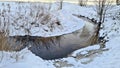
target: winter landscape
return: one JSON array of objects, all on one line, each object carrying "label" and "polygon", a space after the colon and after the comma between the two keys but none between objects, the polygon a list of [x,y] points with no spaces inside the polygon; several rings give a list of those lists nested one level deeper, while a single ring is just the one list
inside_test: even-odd
[{"label": "winter landscape", "polygon": [[51,2],[38,2],[8,1],[1,1],[0,4],[0,68],[89,68],[120,68],[120,43],[119,45],[120,39],[120,0],[113,1],[111,0],[94,0],[92,6],[90,3],[89,5],[89,0],[78,0],[78,4],[74,3],[70,3],[66,1],[62,0],[57,0],[59,1]]}]

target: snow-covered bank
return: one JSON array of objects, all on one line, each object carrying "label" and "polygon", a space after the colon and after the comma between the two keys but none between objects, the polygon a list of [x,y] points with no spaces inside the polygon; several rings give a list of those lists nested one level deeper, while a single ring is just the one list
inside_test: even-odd
[{"label": "snow-covered bank", "polygon": [[[0,68],[41,68],[39,67],[44,68],[55,68],[53,64],[52,63],[52,62],[42,60],[41,58],[36,56],[33,54],[27,49],[27,48],[19,52],[3,52],[3,58],[0,64]],[[2,54],[1,51],[0,54]]]},{"label": "snow-covered bank", "polygon": [[[91,55],[80,59],[78,57],[78,59],[71,57],[64,58],[60,60],[59,59],[54,61],[47,61],[40,58],[36,56],[26,49],[25,49],[18,53],[8,53],[5,52],[3,53],[4,57],[1,63],[0,62],[0,67],[3,68],[17,68],[15,67],[19,68],[23,67],[28,68],[40,68],[38,67],[47,68],[56,68],[57,65],[59,67],[61,64],[62,63],[67,62],[67,64],[71,65],[73,66],[67,67],[66,67],[67,65],[65,67],[65,68],[85,68],[89,67],[96,68],[119,68],[120,66],[120,56],[119,58],[120,54],[120,48],[119,44],[120,40],[120,37],[116,37],[112,38],[109,42],[106,43],[107,47],[104,49],[109,49],[109,50],[100,52],[96,52]],[[93,46],[92,46],[85,48],[78,50],[80,51],[76,51],[72,54],[76,54],[72,56],[74,56],[81,54],[83,55],[84,53],[84,56],[88,54],[88,52],[87,51],[99,49],[99,46],[97,45]],[[18,55],[18,59],[16,62],[16,58],[15,56],[14,58],[15,54]],[[61,62],[61,63],[55,63],[57,62]],[[11,57],[9,56],[12,55],[13,57]],[[64,68],[64,65],[63,67],[61,66],[63,68]]]},{"label": "snow-covered bank", "polygon": [[[84,21],[81,19],[76,18],[78,17],[73,16],[71,12],[69,11],[64,10],[66,9],[58,10],[49,10],[48,7],[49,5],[44,4],[40,3],[23,3],[7,2],[1,2],[0,5],[1,13],[3,13],[3,17],[2,15],[1,18],[2,22],[1,20],[2,25],[4,23],[4,24],[8,23],[10,24],[5,27],[8,29],[9,29],[9,35],[11,36],[20,35],[24,35],[39,36],[44,37],[57,36],[69,33],[71,33],[77,30],[82,29],[84,25]],[[3,25],[0,26],[5,26]],[[52,7],[51,9],[53,9]],[[24,4],[26,5],[23,5]],[[4,30],[4,27],[3,28]]]},{"label": "snow-covered bank", "polygon": [[[42,59],[37,56],[36,56],[29,51],[30,50],[25,49],[21,51],[18,53],[6,52],[0,53],[1,55],[2,53],[4,57],[3,58],[2,62],[0,64],[0,68],[22,68],[20,67],[27,68],[58,68],[89,68],[119,68],[120,66],[120,44],[119,46],[120,38],[120,33],[119,22],[117,22],[115,21],[117,20],[113,20],[110,18],[108,18],[105,22],[104,24],[105,26],[103,30],[102,28],[101,35],[103,35],[103,33],[108,33],[109,40],[106,44],[106,48],[102,49],[99,49],[99,45],[90,46],[82,49],[76,50],[78,51],[73,52],[73,54],[68,57],[61,59],[47,61]],[[66,8],[65,12],[69,10],[69,12],[77,14],[79,14],[79,13],[86,16],[91,17],[92,17],[92,14],[94,18],[94,10],[93,12],[91,8],[80,7],[75,5],[67,4],[64,5],[68,8]],[[115,22],[117,23],[113,26],[114,22]],[[15,55],[19,55],[17,56],[15,58]],[[64,6],[63,8],[65,9]],[[116,11],[118,11],[117,9]],[[12,54],[12,58],[11,56]],[[79,12],[80,11],[82,12]]]},{"label": "snow-covered bank", "polygon": [[[48,5],[39,3],[27,3],[3,2],[1,5],[1,13],[3,13],[3,16],[1,16],[2,23],[3,25],[3,23],[8,25],[7,28],[9,29],[10,41],[8,42],[11,49],[12,50],[18,50],[16,46],[18,45],[21,50],[22,45],[24,49],[25,46],[28,46],[31,51],[38,56],[39,56],[44,59],[50,59],[61,58],[67,56],[67,55],[75,50],[89,45],[93,43],[90,42],[95,32],[95,28],[96,28],[95,24],[91,23],[90,23],[75,16],[74,16],[72,12],[68,10],[68,11],[64,8],[60,10],[53,10],[52,6],[50,10],[47,9]],[[42,37],[50,37],[48,38],[40,38]],[[55,52],[60,52],[59,54]],[[55,36],[54,38],[51,36]],[[48,52],[48,48],[49,46],[49,50]],[[64,53],[64,49],[66,49],[65,51]],[[75,7],[74,5],[73,9]],[[15,44],[12,43],[15,42]],[[45,45],[46,47],[46,48],[44,47]],[[59,38],[57,37],[60,36]],[[12,40],[17,40],[15,41]],[[57,6],[56,4],[55,6]],[[62,34],[62,38],[61,36]],[[26,5],[23,5],[24,4]],[[5,11],[7,12],[4,12]]]},{"label": "snow-covered bank", "polygon": [[[120,40],[120,37],[116,37],[114,38],[105,44],[107,45],[106,50],[108,47],[109,50],[101,52],[95,53],[92,55],[87,57],[81,58],[83,59],[75,60],[75,59],[71,57],[63,59],[66,60],[69,64],[73,64],[73,66],[69,68],[85,68],[89,67],[96,68],[119,68],[120,66],[120,62],[119,64],[120,60],[120,56],[119,58],[120,54],[120,48],[119,44]],[[87,48],[81,50],[80,53],[83,54],[87,55],[88,54],[87,51],[89,51],[89,46],[87,50]],[[95,50],[96,47],[97,50],[96,45],[94,49],[94,47],[93,45],[92,50]]]}]

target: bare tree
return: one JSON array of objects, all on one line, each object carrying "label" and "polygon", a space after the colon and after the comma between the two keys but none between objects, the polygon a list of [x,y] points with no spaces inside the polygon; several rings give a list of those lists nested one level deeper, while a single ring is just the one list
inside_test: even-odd
[{"label": "bare tree", "polygon": [[60,9],[62,9],[63,1],[64,0],[60,0]]},{"label": "bare tree", "polygon": [[78,0],[79,5],[82,6],[86,6],[88,1],[89,0]]},{"label": "bare tree", "polygon": [[[99,36],[99,35],[102,23],[104,23],[107,13],[112,7],[112,2],[114,1],[108,0],[95,0],[95,8],[94,9],[97,15],[98,19],[99,23],[98,21],[98,27],[97,25],[98,29],[96,31],[96,36],[100,37]],[[104,39],[104,38],[103,37],[103,39]],[[103,46],[102,45],[102,47],[103,47]]]},{"label": "bare tree", "polygon": [[116,0],[116,4],[119,5],[120,5],[120,0]]},{"label": "bare tree", "polygon": [[59,9],[62,9],[63,5],[63,0],[56,0],[59,4]]},{"label": "bare tree", "polygon": [[112,7],[112,2],[114,1],[106,0],[95,0],[95,8],[94,9],[97,15],[99,23],[97,24],[99,24],[98,27],[98,31],[99,31],[102,23],[104,23],[107,13]]},{"label": "bare tree", "polygon": [[105,16],[107,15],[107,11],[111,9],[112,7],[112,2],[114,1],[106,0],[95,0],[95,5],[96,5],[94,10],[96,11],[99,21],[100,22],[102,22],[102,24],[105,20]]}]

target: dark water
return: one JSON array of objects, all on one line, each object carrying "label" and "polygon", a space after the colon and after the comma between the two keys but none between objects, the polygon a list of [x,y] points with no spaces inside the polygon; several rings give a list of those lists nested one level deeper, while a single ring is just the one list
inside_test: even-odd
[{"label": "dark water", "polygon": [[[65,57],[69,54],[75,50],[69,45],[70,46],[65,46],[65,47],[57,45],[51,44],[50,45],[48,48],[43,45],[38,45],[40,44],[33,46],[32,46],[28,49],[30,50],[35,54],[38,56],[39,56],[44,59],[50,60],[51,59],[56,59]],[[34,44],[33,41],[32,43]],[[72,46],[73,46],[73,45],[72,44]]]},{"label": "dark water", "polygon": [[72,52],[78,48],[75,48],[76,45],[79,46],[76,44],[66,45],[56,45],[52,43],[50,43],[48,47],[45,46],[41,44],[35,44],[35,43],[31,41],[31,43],[34,43],[31,45],[35,45],[36,46],[32,46],[28,49],[30,50],[35,54],[38,56],[39,56],[44,59],[50,60],[51,59],[56,59],[65,57]]},{"label": "dark water", "polygon": [[[41,37],[25,36],[15,36],[17,37],[13,36],[15,37],[10,37],[9,39],[9,43],[12,44],[12,49],[15,50],[19,51],[20,50],[26,47],[28,47],[29,50],[34,54],[35,54],[35,55],[47,60],[56,59],[65,57],[69,54],[73,52],[75,50],[83,47],[85,46],[80,46],[80,44],[74,44],[76,43],[71,44],[70,42],[72,41],[64,41],[64,42],[61,40],[65,39],[65,38],[61,36],[56,38],[57,37],[46,38],[42,39]],[[17,39],[15,41],[15,43],[10,43],[10,41],[12,42],[15,40],[13,39]],[[23,44],[22,45],[22,46],[19,45]]]},{"label": "dark water", "polygon": [[[47,60],[56,59],[60,58],[67,57],[67,55],[78,49],[85,47],[89,45],[91,45],[91,43],[88,43],[92,40],[90,38],[93,36],[88,33],[81,32],[84,34],[82,34],[80,33],[80,29],[78,32],[72,33],[66,35],[51,37],[45,37],[31,36],[25,35],[27,36],[10,36],[8,41],[10,42],[8,43],[12,45],[10,45],[12,49],[12,50],[16,50],[18,51],[26,47],[28,47],[29,50],[34,54],[35,54],[35,55]],[[13,43],[14,42],[16,43]]]},{"label": "dark water", "polygon": [[[83,47],[85,47],[91,44],[89,43],[88,43],[92,33],[91,32],[93,31],[88,31],[87,29],[89,29],[90,28],[85,27],[88,28],[82,31],[85,31],[83,32],[82,33],[84,34],[81,34],[81,30],[80,29],[80,33],[79,31],[75,31],[74,33],[69,34],[56,37],[51,37],[47,38],[35,36],[27,36],[29,35],[23,36],[10,36],[8,40],[8,42],[10,46],[8,46],[12,49],[10,50],[19,51],[23,49],[23,48],[28,47],[28,49],[36,55],[44,59],[48,60],[52,59],[56,59],[65,57],[72,52]],[[21,9],[21,11],[25,11],[25,12],[27,11],[28,14],[31,12],[26,10],[28,10],[30,9],[28,8],[29,9],[24,8],[26,9],[22,8],[24,9]],[[10,7],[14,9],[15,8],[19,6],[19,4],[16,6]],[[12,3],[10,4],[11,6],[16,4],[17,3],[13,4]],[[9,19],[14,19],[12,18],[14,17],[10,17]],[[19,11],[19,9],[16,9],[16,11]],[[29,5],[32,5],[30,4],[28,4],[28,6],[29,8]],[[16,15],[14,18],[15,18],[16,21]],[[1,6],[5,6],[3,5],[1,4]],[[30,18],[26,19],[29,20],[29,19]],[[92,26],[91,26],[91,27],[95,28]],[[19,12],[14,12],[17,13]],[[7,5],[7,3],[5,4]],[[27,6],[26,4],[25,6]],[[7,8],[7,6],[5,7]],[[12,15],[14,16],[14,14]],[[23,22],[22,20],[21,22]]]}]

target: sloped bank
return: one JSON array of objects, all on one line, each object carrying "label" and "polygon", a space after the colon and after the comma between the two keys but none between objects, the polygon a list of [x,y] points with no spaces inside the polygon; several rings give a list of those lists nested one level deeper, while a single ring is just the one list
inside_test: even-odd
[{"label": "sloped bank", "polygon": [[[47,37],[33,36],[25,35],[27,36],[12,36],[11,35],[10,40],[12,39],[16,39],[16,41],[20,43],[20,46],[22,43],[22,47],[19,48],[21,49],[27,46],[29,50],[30,50],[35,54],[38,56],[39,56],[44,59],[50,60],[51,59],[56,59],[60,58],[65,57],[69,54],[78,49],[88,46],[92,44],[95,44],[97,40],[94,42],[91,41],[93,40],[95,31],[93,30],[94,31],[89,30],[90,28],[88,27],[89,23],[88,25],[89,21],[83,28],[84,29],[80,29],[71,33],[66,34],[58,36],[51,37]],[[97,28],[94,26],[95,27],[90,27],[93,29]],[[16,50],[16,49],[12,48],[14,49],[12,50]],[[90,25],[93,26],[93,24]],[[17,48],[19,47],[15,47]],[[19,50],[18,48],[17,51],[18,50]]]},{"label": "sloped bank", "polygon": [[[30,50],[35,54],[38,56],[42,57],[41,58],[49,60],[50,59],[56,59],[64,57],[76,50],[90,45],[96,43],[94,42],[92,43],[91,41],[93,37],[94,39],[94,35],[90,35],[90,31],[85,31],[88,29],[84,28],[83,31],[81,29],[72,33],[67,34],[59,36],[50,37],[46,37],[32,36],[15,36],[17,37],[13,36],[13,38],[11,35],[10,40],[12,39],[16,39],[16,41],[17,45],[18,45],[19,42],[20,46],[22,43],[22,46],[20,48],[20,50],[25,47],[27,46],[29,50]],[[14,47],[12,43],[12,47],[13,49],[11,50],[19,50],[19,46],[16,46],[16,44]],[[80,32],[82,31],[82,33]]]},{"label": "sloped bank", "polygon": [[[6,24],[6,22],[10,24],[6,26],[9,27],[9,33],[8,42],[10,50],[17,51],[22,49],[26,47],[28,47],[32,52],[38,56],[42,57],[41,58],[49,60],[50,59],[54,59],[61,58],[66,56],[75,50],[79,49],[80,48],[88,46],[92,44],[96,43],[96,41],[92,42],[92,41],[94,38],[95,33],[96,29],[96,25],[92,23],[85,21],[74,16],[68,11],[61,10],[55,11],[48,11],[48,10],[46,7],[43,12],[43,8],[41,8],[41,4],[37,3],[19,3],[9,2],[11,3],[6,2],[3,4],[1,4],[1,10],[5,10],[7,11],[3,13],[3,17],[1,17],[2,21],[0,22]],[[15,6],[10,8],[9,7],[9,6]],[[27,4],[23,6],[22,4]],[[16,10],[13,9],[17,8],[16,9]],[[10,9],[5,9],[8,8]],[[8,17],[9,15],[9,19]],[[31,10],[32,9],[34,10]],[[19,11],[20,10],[22,11]],[[35,10],[37,11],[34,11]]]}]

